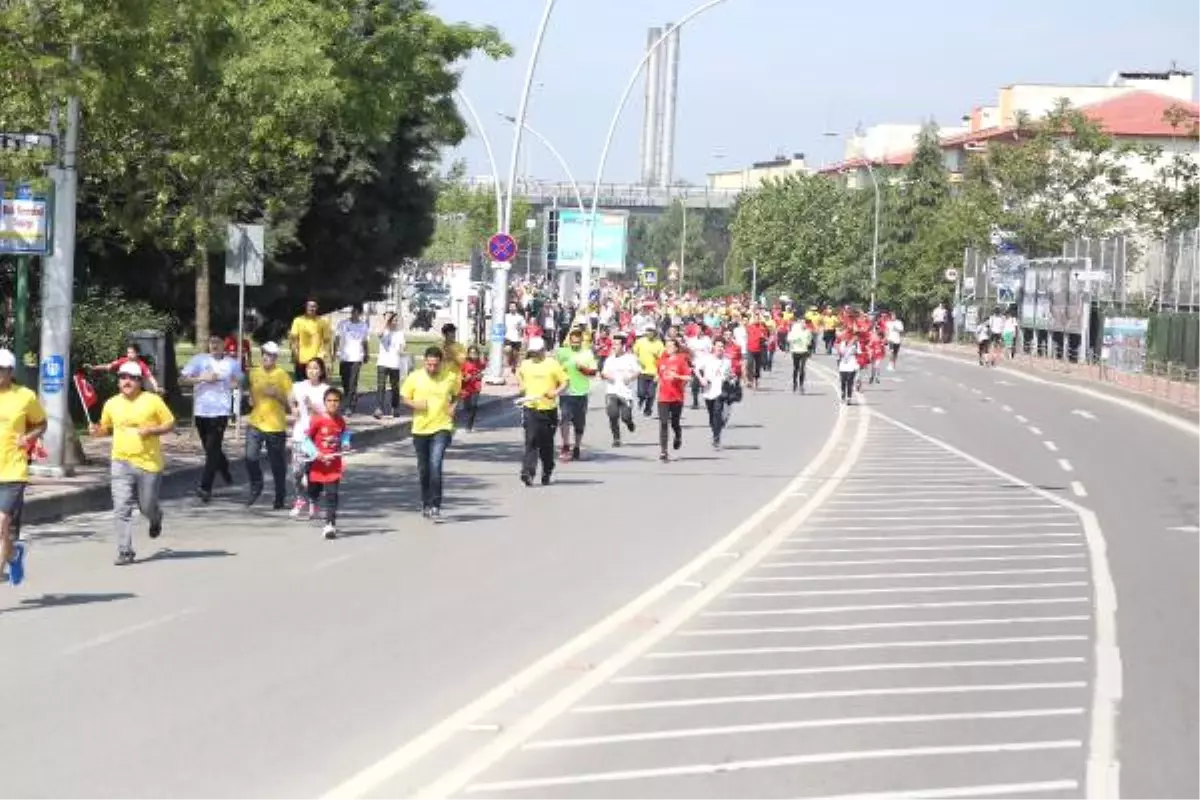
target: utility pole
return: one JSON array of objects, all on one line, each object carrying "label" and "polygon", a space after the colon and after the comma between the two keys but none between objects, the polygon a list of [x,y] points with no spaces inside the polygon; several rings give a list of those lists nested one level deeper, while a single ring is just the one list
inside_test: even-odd
[{"label": "utility pole", "polygon": [[756,259],[752,261],[752,275],[751,298],[751,303],[752,307],[757,304],[757,263]]},{"label": "utility pole", "polygon": [[680,246],[679,269],[679,281],[678,290],[682,295],[684,284],[685,260],[687,229],[688,218],[686,205],[682,197],[680,200],[682,219]]},{"label": "utility pole", "polygon": [[[65,139],[61,157],[50,171],[55,187],[54,207],[53,253],[43,264],[41,287],[42,322],[39,354],[42,363],[56,363],[64,366],[64,374],[58,385],[39,386],[39,399],[47,414],[48,424],[43,440],[47,456],[45,463],[33,466],[35,473],[58,477],[73,473],[67,462],[67,451],[73,426],[69,409],[69,391],[62,385],[70,379],[71,330],[76,232],[77,162],[81,103],[76,95],[67,99]],[[80,60],[79,44],[71,44],[70,60],[73,67],[78,67]]]}]

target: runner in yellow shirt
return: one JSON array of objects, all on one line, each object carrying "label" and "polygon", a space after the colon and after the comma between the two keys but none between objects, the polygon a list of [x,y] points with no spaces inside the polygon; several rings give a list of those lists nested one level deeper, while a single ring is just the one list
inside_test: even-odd
[{"label": "runner in yellow shirt", "polygon": [[24,563],[25,545],[14,540],[15,522],[19,517],[29,476],[29,451],[46,429],[46,415],[33,391],[14,382],[16,356],[8,349],[0,349],[0,582],[6,580],[15,586],[24,580],[25,570]]},{"label": "runner in yellow shirt", "polygon": [[449,363],[440,347],[433,346],[426,349],[424,356],[424,368],[410,373],[405,380],[400,391],[403,402],[413,411],[412,438],[416,455],[422,502],[422,516],[437,522],[441,520],[444,455],[452,440],[455,409],[461,387],[461,375],[448,370]]},{"label": "runner in yellow shirt", "polygon": [[287,455],[288,405],[293,383],[287,372],[277,365],[280,347],[274,342],[266,342],[261,349],[262,365],[251,368],[247,378],[252,408],[248,416],[245,443],[245,459],[250,491],[246,506],[253,505],[261,495],[264,487],[263,474],[260,461],[264,448],[273,478],[274,497],[273,510],[284,510],[287,478]]},{"label": "runner in yellow shirt", "polygon": [[633,346],[633,353],[637,359],[641,373],[638,380],[638,400],[645,417],[652,416],[657,395],[657,375],[658,361],[665,349],[665,345],[659,337],[657,329],[651,325],[646,327]]},{"label": "runner in yellow shirt", "polygon": [[328,364],[332,353],[333,331],[329,322],[318,315],[318,302],[310,299],[306,302],[304,314],[296,317],[293,321],[288,335],[293,359],[294,381],[305,381],[307,364],[314,358],[320,358]]},{"label": "runner in yellow shirt", "polygon": [[546,343],[541,337],[532,337],[527,346],[529,357],[518,367],[518,381],[524,400],[523,424],[525,435],[525,448],[520,478],[526,486],[531,486],[540,460],[542,467],[541,483],[548,485],[555,465],[554,446],[554,435],[558,425],[558,396],[568,387],[568,377],[561,364],[555,359],[546,357]]},{"label": "runner in yellow shirt", "polygon": [[119,394],[109,399],[104,405],[99,423],[90,426],[92,436],[113,436],[110,478],[117,532],[118,552],[116,565],[125,565],[134,562],[132,527],[133,510],[136,506],[149,522],[149,537],[156,538],[161,534],[163,513],[158,501],[164,464],[159,437],[174,430],[175,418],[159,395],[143,391],[141,370],[136,363],[128,362],[118,369]]}]

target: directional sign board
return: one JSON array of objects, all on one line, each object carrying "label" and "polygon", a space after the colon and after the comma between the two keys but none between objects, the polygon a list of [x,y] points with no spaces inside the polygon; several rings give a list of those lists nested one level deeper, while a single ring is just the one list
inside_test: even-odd
[{"label": "directional sign board", "polygon": [[31,183],[5,183],[0,180],[0,253],[23,255],[27,254],[46,255],[50,253],[52,242],[52,229],[51,220],[53,209],[52,193],[39,191]]},{"label": "directional sign board", "polygon": [[261,286],[263,282],[265,243],[264,245],[265,229],[263,225],[247,225],[231,223],[227,229],[225,284],[238,286],[244,278],[245,286]]},{"label": "directional sign board", "polygon": [[508,234],[504,233],[496,233],[488,239],[488,251],[490,256],[493,261],[502,262],[511,262],[516,258],[517,252],[517,244],[514,238]]},{"label": "directional sign board", "polygon": [[656,286],[658,282],[658,270],[652,267],[650,268],[644,268],[642,271],[642,281],[645,286]]}]

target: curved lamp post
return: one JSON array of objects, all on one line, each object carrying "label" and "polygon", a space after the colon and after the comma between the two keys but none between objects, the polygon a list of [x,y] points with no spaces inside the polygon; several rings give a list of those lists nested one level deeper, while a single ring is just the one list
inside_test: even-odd
[{"label": "curved lamp post", "polygon": [[[526,123],[524,127],[526,132],[543,144],[556,160],[568,178],[574,191],[579,209],[582,213],[586,213],[586,208],[579,185],[568,165],[564,158],[548,139]],[[516,117],[500,112],[496,113],[509,123],[515,125]]]},{"label": "curved lamp post", "polygon": [[682,17],[672,29],[663,33],[647,50],[630,76],[610,123],[601,153],[594,184],[588,227],[587,242],[581,278],[581,295],[585,305],[588,301],[591,285],[591,273],[598,202],[601,182],[608,155],[620,117],[638,78],[650,57],[667,38],[698,16],[726,1],[724,0],[707,0]]},{"label": "curved lamp post", "polygon": [[490,140],[473,105],[467,96],[461,89],[457,89],[456,94],[467,110],[474,127],[482,139],[492,172],[496,204],[496,223],[498,228],[503,225],[504,213],[504,204],[501,184],[498,170]]},{"label": "curved lamp post", "polygon": [[[516,118],[520,124],[514,126],[514,136],[504,203],[500,223],[500,233],[510,233],[514,189],[518,164],[520,144],[527,111],[530,93],[542,44],[556,0],[546,0],[530,54]],[[509,263],[492,262],[493,276],[493,324],[503,319],[507,309],[508,277]],[[504,384],[503,340],[489,334],[490,344],[489,351],[488,372],[485,379],[490,384]]]}]

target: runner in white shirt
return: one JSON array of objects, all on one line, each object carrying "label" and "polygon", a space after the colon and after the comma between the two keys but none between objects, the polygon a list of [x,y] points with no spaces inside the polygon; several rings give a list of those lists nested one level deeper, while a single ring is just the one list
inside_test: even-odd
[{"label": "runner in white shirt", "polygon": [[621,446],[620,421],[624,423],[630,433],[635,430],[633,415],[636,387],[641,371],[637,357],[629,350],[625,334],[619,332],[613,335],[612,354],[605,360],[601,375],[605,382],[607,414],[613,439],[613,447]]},{"label": "runner in white shirt", "polygon": [[841,392],[841,400],[843,404],[851,404],[858,368],[858,361],[859,347],[857,338],[852,331],[847,330],[837,339],[834,348],[834,355],[837,360]]},{"label": "runner in white shirt", "polygon": [[374,415],[377,420],[386,414],[398,417],[400,409],[399,388],[407,372],[406,337],[400,326],[396,312],[388,312],[385,318],[384,327],[380,334],[379,349],[377,360],[377,401]]},{"label": "runner in white shirt", "polygon": [[712,445],[714,449],[721,449],[721,437],[727,418],[725,410],[725,384],[732,376],[732,362],[725,356],[724,341],[718,340],[712,344],[712,350],[703,353],[697,357],[695,364],[695,372],[699,377],[712,435]]},{"label": "runner in white shirt", "polygon": [[899,318],[893,317],[888,321],[886,329],[886,334],[888,346],[890,352],[889,371],[894,371],[904,332],[904,324]]},{"label": "runner in white shirt", "polygon": [[[700,358],[711,353],[713,349],[713,341],[705,328],[700,327],[696,337],[685,337],[685,346],[693,359],[693,365]],[[702,386],[698,375],[693,371],[691,383],[692,401],[692,409],[699,409],[699,402],[702,392]]]},{"label": "runner in white shirt", "polygon": [[298,518],[309,508],[311,516],[316,516],[309,507],[307,499],[307,459],[304,453],[303,444],[307,437],[310,418],[312,413],[321,413],[324,407],[324,396],[329,387],[327,383],[326,367],[320,358],[313,358],[306,367],[306,380],[294,384],[290,399],[290,403],[295,420],[291,435],[293,480],[296,490],[296,501],[291,513],[293,518]]},{"label": "runner in white shirt", "polygon": [[517,304],[511,303],[504,319],[504,333],[507,362],[511,372],[515,374],[519,364],[524,331],[526,322],[523,314],[519,313]]},{"label": "runner in white shirt", "polygon": [[976,329],[976,335],[978,346],[978,359],[981,366],[985,366],[985,358],[988,358],[989,345],[991,338],[991,329],[988,321],[985,319],[978,322]]},{"label": "runner in white shirt", "polygon": [[363,308],[361,304],[352,306],[350,318],[340,321],[335,332],[334,348],[337,353],[344,397],[343,404],[344,413],[350,415],[355,412],[358,396],[358,385],[362,366],[369,359],[368,346],[369,327],[363,316]]}]

